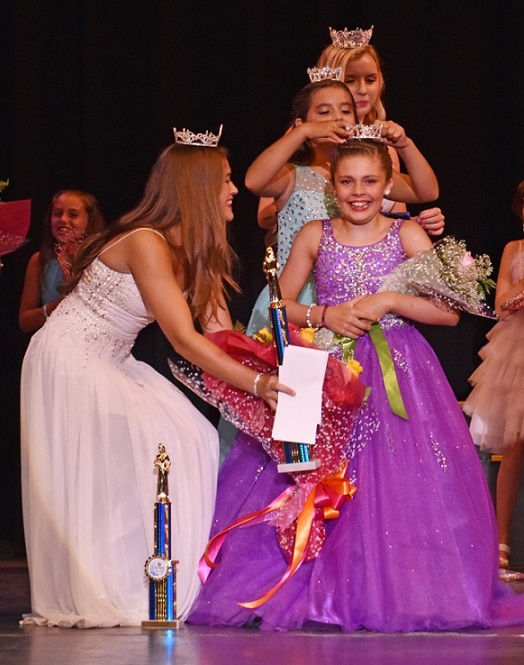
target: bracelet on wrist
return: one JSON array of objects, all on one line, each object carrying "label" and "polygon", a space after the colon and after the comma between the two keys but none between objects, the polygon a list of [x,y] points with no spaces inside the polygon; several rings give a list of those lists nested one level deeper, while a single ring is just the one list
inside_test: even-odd
[{"label": "bracelet on wrist", "polygon": [[321,322],[320,327],[322,328],[326,328],[326,315],[328,307],[328,305],[324,305],[322,311],[321,318]]},{"label": "bracelet on wrist", "polygon": [[306,313],[306,324],[307,328],[313,328],[316,327],[312,325],[310,316],[311,316],[312,309],[316,306],[316,302],[308,306]]},{"label": "bracelet on wrist", "polygon": [[46,320],[49,318],[49,314],[47,310],[47,306],[45,303],[42,307],[42,311]]},{"label": "bracelet on wrist", "polygon": [[255,378],[254,380],[253,387],[253,394],[255,397],[259,397],[258,392],[258,384],[260,380],[263,375],[263,373],[258,373]]}]

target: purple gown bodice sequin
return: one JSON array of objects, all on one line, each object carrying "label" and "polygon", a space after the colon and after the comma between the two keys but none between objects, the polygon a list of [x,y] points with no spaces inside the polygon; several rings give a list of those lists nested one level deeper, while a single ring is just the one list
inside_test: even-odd
[{"label": "purple gown bodice sequin", "polygon": [[380,242],[360,247],[345,246],[335,239],[331,220],[322,220],[323,230],[315,267],[315,274],[318,302],[324,305],[335,305],[340,304],[360,295],[375,293],[386,275],[396,266],[407,258],[401,243],[398,231],[403,220],[395,220],[387,234]]}]

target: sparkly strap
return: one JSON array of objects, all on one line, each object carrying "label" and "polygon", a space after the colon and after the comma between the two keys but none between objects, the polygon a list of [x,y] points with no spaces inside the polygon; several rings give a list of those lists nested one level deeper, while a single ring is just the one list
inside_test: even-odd
[{"label": "sparkly strap", "polygon": [[165,237],[158,231],[149,227],[141,227],[132,230],[128,233],[120,237],[99,252],[98,257],[124,240],[135,233],[141,231],[150,231],[156,234],[165,240]]}]

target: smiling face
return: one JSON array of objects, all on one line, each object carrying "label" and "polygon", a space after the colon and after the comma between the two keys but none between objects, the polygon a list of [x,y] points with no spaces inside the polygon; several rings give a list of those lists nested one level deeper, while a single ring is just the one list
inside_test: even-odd
[{"label": "smiling face", "polygon": [[368,155],[352,155],[341,158],[338,162],[333,177],[333,184],[343,217],[352,223],[358,225],[368,224],[380,212],[385,190],[391,185],[381,160],[378,156]]},{"label": "smiling face", "polygon": [[51,231],[53,236],[57,242],[64,242],[69,239],[73,238],[77,238],[85,232],[89,221],[89,217],[83,202],[79,196],[71,193],[61,193],[55,200],[51,212]]},{"label": "smiling face", "polygon": [[359,121],[363,122],[365,118],[377,105],[381,94],[382,82],[377,62],[368,52],[357,58],[353,58],[348,61],[345,69],[344,82],[350,90],[352,94],[356,104]]},{"label": "smiling face", "polygon": [[221,207],[224,211],[224,219],[228,222],[232,221],[234,217],[233,206],[233,198],[238,192],[238,191],[231,178],[231,169],[228,160],[224,158],[223,180],[219,197]]}]

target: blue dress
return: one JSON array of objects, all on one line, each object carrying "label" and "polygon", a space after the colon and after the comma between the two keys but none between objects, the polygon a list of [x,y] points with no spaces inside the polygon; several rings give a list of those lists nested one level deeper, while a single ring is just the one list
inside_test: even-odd
[{"label": "blue dress", "polygon": [[[524,623],[524,600],[498,579],[499,565],[495,518],[491,499],[468,426],[436,356],[424,338],[409,321],[388,315],[379,323],[389,346],[408,420],[393,413],[387,397],[376,349],[369,333],[357,340],[355,356],[364,368],[360,380],[372,390],[348,442],[349,465],[346,474],[356,487],[355,497],[341,506],[339,518],[326,521],[327,537],[317,557],[304,563],[267,602],[251,610],[237,603],[258,599],[280,580],[289,563],[279,544],[277,529],[267,522],[231,531],[188,619],[193,623],[237,626],[254,621],[267,630],[300,629],[311,624],[328,624],[349,632],[364,629],[385,632],[435,631]],[[385,276],[406,257],[398,233],[403,221],[395,220],[383,240],[365,247],[343,246],[334,238],[331,221],[326,219],[315,268],[318,303],[335,305],[363,293],[375,293]],[[291,483],[254,440],[240,434],[221,470],[212,534],[218,532],[243,515],[264,508]]]},{"label": "blue dress", "polygon": [[[332,209],[335,204],[335,196],[329,182],[326,178],[309,167],[295,165],[295,184],[291,195],[278,215],[277,250],[277,260],[282,270],[287,261],[294,238],[303,225],[309,221],[329,216],[328,208]],[[270,327],[268,311],[269,303],[269,293],[267,285],[261,292],[255,304],[248,324],[246,333],[250,336],[265,327]],[[315,302],[316,297],[313,276],[304,287],[299,297],[299,302],[308,305]]]},{"label": "blue dress", "polygon": [[42,304],[47,304],[55,301],[62,295],[59,290],[59,288],[64,282],[64,277],[57,258],[49,260],[45,267],[41,287],[41,300]]}]

